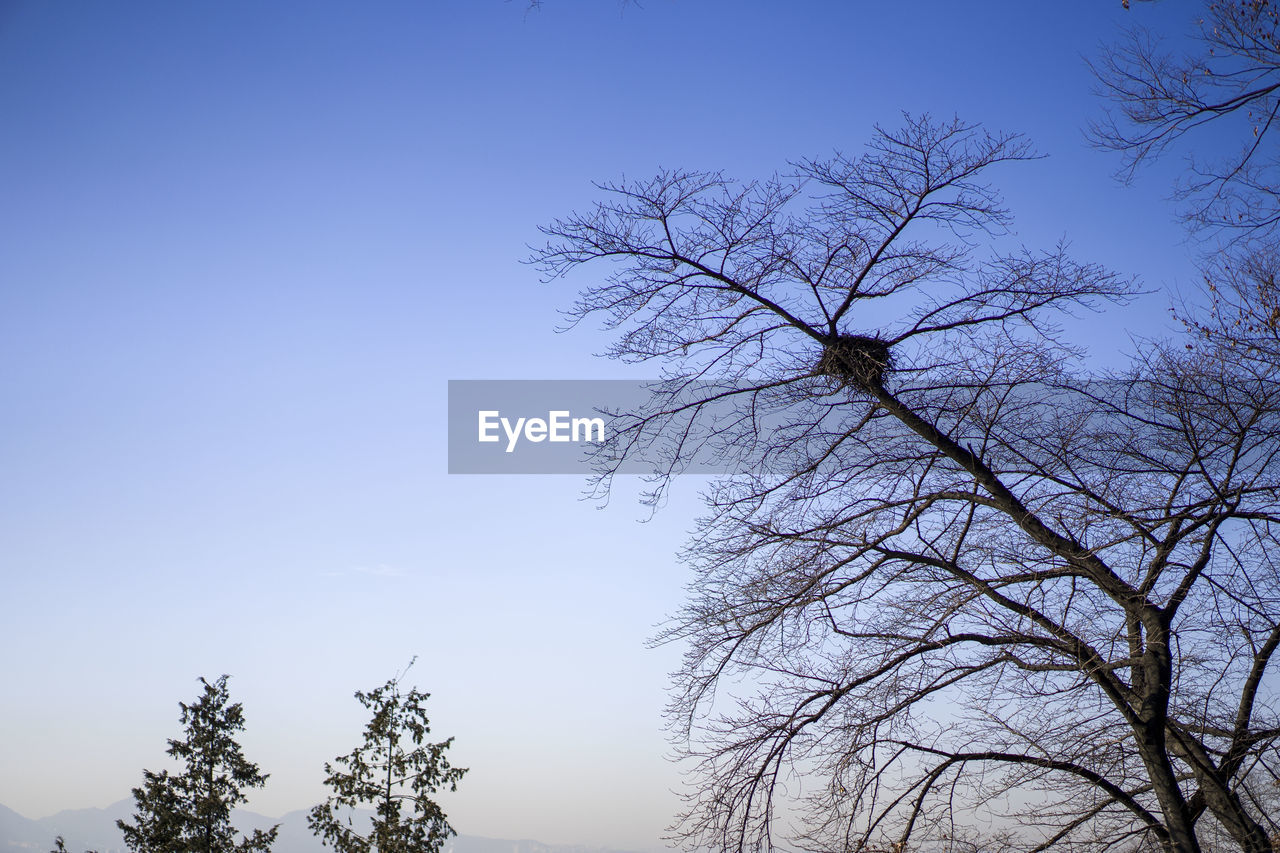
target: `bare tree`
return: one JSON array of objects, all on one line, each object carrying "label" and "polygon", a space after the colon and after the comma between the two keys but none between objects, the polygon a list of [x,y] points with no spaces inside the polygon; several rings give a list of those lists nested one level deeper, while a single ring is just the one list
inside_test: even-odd
[{"label": "bare tree", "polygon": [[[1224,230],[1236,237],[1273,231],[1280,220],[1280,166],[1273,132],[1280,128],[1280,9],[1273,0],[1216,0],[1203,5],[1192,40],[1178,40],[1173,48],[1144,28],[1134,27],[1093,66],[1102,91],[1114,106],[1090,131],[1097,144],[1126,153],[1125,175],[1183,140],[1208,142],[1210,122],[1237,141],[1229,154],[1202,157],[1188,144],[1189,170],[1178,191],[1193,226]],[[1216,139],[1207,148],[1220,147]]]},{"label": "bare tree", "polygon": [[1266,798],[1279,773],[1277,693],[1267,668],[1280,641],[1280,573],[1275,535],[1280,484],[1280,388],[1272,362],[1240,360],[1205,335],[1183,348],[1152,343],[1127,374],[1087,377],[1056,323],[1065,312],[1125,301],[1135,285],[1064,250],[998,252],[1009,217],[984,175],[992,166],[1033,156],[1021,138],[910,117],[900,130],[878,129],[865,154],[799,163],[795,177],[741,185],[718,174],[667,171],[648,181],[603,186],[605,201],[545,228],[549,241],[535,258],[551,278],[595,262],[612,262],[608,278],[587,285],[571,315],[603,317],[619,334],[611,356],[664,364],[666,379],[617,439],[614,461],[658,447],[665,476],[701,447],[742,465],[708,491],[709,511],[684,555],[695,572],[686,606],[660,638],[687,644],[671,710],[677,742],[692,763],[687,808],[674,830],[685,844],[732,851],[787,843],[814,850],[1160,849],[1188,853],[1226,842],[1231,849],[1271,851],[1280,825]]}]

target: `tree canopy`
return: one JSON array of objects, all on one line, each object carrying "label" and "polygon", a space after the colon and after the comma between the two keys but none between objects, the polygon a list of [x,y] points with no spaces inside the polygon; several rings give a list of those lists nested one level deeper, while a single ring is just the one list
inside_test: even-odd
[{"label": "tree canopy", "polygon": [[234,736],[245,727],[241,703],[230,703],[226,674],[211,683],[202,678],[203,693],[194,703],[180,703],[184,738],[169,740],[167,753],[183,766],[180,772],[144,770],[144,784],[132,791],[136,806],[133,822],[117,821],[127,846],[135,853],[266,853],[274,841],[279,827],[255,831],[237,841],[231,818],[232,809],[248,800],[244,789],[263,787],[268,776],[245,758]]},{"label": "tree canopy", "polygon": [[[325,765],[325,783],[333,792],[326,802],[311,809],[307,823],[324,844],[342,853],[436,853],[455,832],[433,796],[445,788],[452,792],[468,770],[451,766],[446,754],[454,739],[432,743],[425,740],[431,729],[424,705],[430,695],[412,688],[405,692],[400,683],[403,673],[370,692],[355,692],[356,700],[372,713],[361,746]],[[376,810],[367,830],[354,826],[353,810],[367,804]]]},{"label": "tree canopy", "polygon": [[587,282],[572,314],[601,317],[618,332],[612,357],[662,364],[665,376],[647,408],[633,413],[615,448],[619,457],[660,448],[667,476],[699,445],[742,464],[708,491],[708,512],[684,554],[694,573],[687,604],[661,637],[687,647],[672,706],[675,737],[694,774],[677,836],[690,846],[735,851],[782,841],[815,850],[1161,849],[1189,853],[1221,843],[1246,851],[1273,850],[1280,716],[1268,668],[1280,640],[1280,586],[1275,535],[1280,515],[1280,386],[1273,361],[1240,358],[1216,335],[1145,344],[1129,369],[1103,377],[1090,372],[1060,324],[1071,313],[1126,301],[1136,284],[1057,248],[1009,248],[1001,236],[1010,220],[988,173],[1033,156],[1025,141],[965,124],[908,117],[900,128],[878,128],[862,155],[801,162],[791,176],[739,184],[718,173],[664,172],[649,180],[607,185],[594,209],[551,223],[535,259],[553,279],[584,265],[609,271]]}]

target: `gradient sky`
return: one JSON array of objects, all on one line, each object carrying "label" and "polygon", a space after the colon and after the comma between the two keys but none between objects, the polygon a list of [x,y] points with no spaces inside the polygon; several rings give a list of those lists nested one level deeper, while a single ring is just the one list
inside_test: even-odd
[{"label": "gradient sky", "polygon": [[1168,291],[1194,283],[1192,251],[1166,200],[1174,162],[1124,188],[1110,177],[1119,161],[1086,146],[1081,129],[1099,108],[1083,58],[1134,18],[1171,33],[1185,24],[1177,4],[985,2],[808,2],[548,0],[531,12],[521,0],[423,2],[0,2],[0,793],[0,802],[30,817],[117,801],[163,760],[164,739],[178,734],[177,703],[198,695],[197,677],[231,673],[231,694],[246,706],[245,753],[272,776],[250,807],[277,815],[321,800],[321,763],[355,746],[365,718],[350,693],[379,685],[417,655],[410,681],[430,692],[435,734],[457,736],[453,757],[472,772],[445,807],[461,833],[638,848],[657,847],[681,783],[661,727],[666,684],[680,649],[646,649],[645,640],[680,603],[687,574],[672,556],[696,519],[698,479],[687,477],[652,522],[626,480],[606,509],[579,499],[585,483],[575,476],[451,477],[446,474],[446,380],[650,376],[594,357],[607,339],[594,327],[553,334],[582,277],[545,286],[522,261],[541,224],[591,203],[594,180],[647,176],[661,166],[720,169],[748,179],[786,168],[789,160],[859,149],[875,123],[894,124],[902,110],[962,118],[1028,134],[1048,158],[995,173],[1030,247],[1069,238],[1077,255],[1139,277],[1156,293],[1128,308],[1082,322],[1076,330],[1105,365],[1140,347],[1125,333],[1156,334],[1168,326]]}]

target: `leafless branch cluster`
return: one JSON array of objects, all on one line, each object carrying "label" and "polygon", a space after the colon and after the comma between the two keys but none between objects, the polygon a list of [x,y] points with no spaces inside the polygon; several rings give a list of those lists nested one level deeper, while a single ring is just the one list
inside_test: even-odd
[{"label": "leafless branch cluster", "polygon": [[1114,106],[1090,131],[1096,144],[1126,153],[1125,175],[1188,136],[1204,137],[1211,122],[1238,141],[1232,153],[1220,158],[1191,157],[1187,177],[1178,188],[1193,226],[1225,231],[1237,237],[1272,231],[1280,221],[1280,165],[1273,137],[1280,105],[1280,10],[1273,0],[1227,0],[1207,3],[1191,48],[1171,47],[1144,29],[1134,27],[1121,42],[1111,47],[1093,67],[1102,92]]},{"label": "leafless branch cluster", "polygon": [[1200,312],[1186,306],[1181,313],[1185,324],[1206,340],[1216,341],[1231,348],[1236,357],[1249,361],[1280,362],[1280,248],[1272,242],[1255,244],[1249,251],[1220,255],[1210,264],[1205,275],[1203,290],[1208,294],[1208,312]]},{"label": "leafless branch cluster", "polygon": [[668,380],[631,423],[633,435],[665,438],[668,473],[706,443],[749,464],[710,489],[708,514],[684,555],[695,572],[686,607],[660,638],[688,648],[671,708],[675,737],[694,765],[688,807],[676,831],[687,845],[739,850],[788,843],[812,850],[1207,849],[1273,850],[1280,765],[1280,698],[1268,668],[1280,641],[1280,460],[1280,385],[1273,360],[1243,358],[1229,340],[1206,332],[1184,347],[1152,344],[1128,373],[1082,377],[1055,321],[1065,312],[1127,299],[1134,283],[1054,250],[996,252],[1008,215],[984,176],[989,167],[1033,156],[1024,141],[962,124],[909,118],[901,130],[879,129],[864,155],[798,163],[795,176],[741,185],[716,174],[670,171],[647,181],[609,185],[595,210],[551,224],[537,260],[553,278],[587,263],[610,263],[609,276],[586,287],[571,317],[601,316],[619,332],[612,356],[664,364]]}]

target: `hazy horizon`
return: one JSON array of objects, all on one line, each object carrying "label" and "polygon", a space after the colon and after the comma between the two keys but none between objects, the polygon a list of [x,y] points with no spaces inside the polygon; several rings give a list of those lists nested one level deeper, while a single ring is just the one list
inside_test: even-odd
[{"label": "hazy horizon", "polygon": [[[131,797],[107,807],[65,810],[39,818],[17,815],[23,822],[40,826],[34,833],[42,838],[47,835],[50,848],[55,838],[63,837],[69,851],[84,848],[106,853],[128,850],[114,824],[115,819],[133,814],[134,802]],[[277,825],[279,832],[272,853],[299,853],[332,849],[324,845],[319,837],[313,835],[306,823],[307,809],[298,809],[278,815],[262,815],[247,809],[237,808],[232,813],[232,825],[241,833]],[[578,850],[590,850],[605,853],[643,853],[639,850],[623,851],[605,847],[557,844],[529,838],[500,838],[477,833],[459,833],[451,838],[445,848],[456,853],[544,853],[571,853]],[[7,849],[30,849],[32,842],[14,839],[31,836],[31,827],[12,827],[3,816],[7,807],[0,803],[0,847]],[[373,814],[368,810],[360,810],[365,815]]]}]

